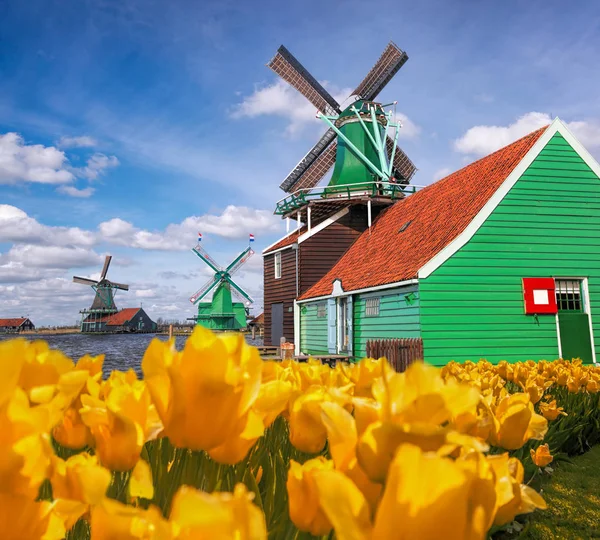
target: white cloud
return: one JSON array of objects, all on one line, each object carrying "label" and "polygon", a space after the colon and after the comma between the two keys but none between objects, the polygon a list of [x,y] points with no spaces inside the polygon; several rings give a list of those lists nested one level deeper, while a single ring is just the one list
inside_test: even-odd
[{"label": "white cloud", "polygon": [[95,191],[95,189],[91,187],[80,189],[74,187],[74,186],[62,185],[57,188],[58,192],[74,197],[81,198],[87,198],[91,196]]},{"label": "white cloud", "polygon": [[62,136],[56,145],[63,148],[84,147],[93,147],[97,146],[97,141],[93,137],[87,136],[75,136],[71,137],[67,136]]},{"label": "white cloud", "polygon": [[70,268],[85,267],[102,263],[104,258],[91,250],[78,247],[52,246],[48,246],[21,244],[13,245],[7,253],[0,255],[0,263],[5,261],[9,264],[20,264],[24,267],[31,268],[66,269]]},{"label": "white cloud", "polygon": [[[279,79],[271,85],[256,88],[252,94],[244,98],[242,102],[234,106],[230,112],[231,117],[235,118],[254,117],[265,115],[279,116],[287,119],[289,123],[286,129],[287,133],[292,135],[309,125],[323,125],[322,121],[316,118],[317,109],[305,97],[283,80]],[[397,112],[397,118],[403,125],[399,133],[400,138],[413,138],[419,134],[420,128],[405,115]],[[320,82],[328,90],[340,105],[342,109],[351,103],[348,99],[353,89],[347,88],[338,90],[330,85],[325,81]]]},{"label": "white cloud", "polygon": [[80,177],[86,178],[89,180],[96,180],[101,175],[105,173],[106,169],[115,167],[119,165],[119,160],[114,156],[109,156],[99,153],[95,153],[87,160],[87,164],[85,167],[75,168],[73,170],[76,175]]},{"label": "white cloud", "polygon": [[433,180],[436,181],[441,179],[449,175],[452,171],[450,168],[441,168],[435,172],[433,176]]},{"label": "white cloud", "polygon": [[69,245],[89,247],[97,243],[96,234],[76,227],[67,227],[47,226],[41,224],[22,210],[14,206],[4,204],[0,204],[0,242],[13,242],[60,246]]},{"label": "white cloud", "polygon": [[[493,126],[483,125],[471,127],[462,137],[454,141],[454,149],[461,153],[480,156],[488,154],[503,147],[524,136],[552,122],[552,118],[547,113],[535,112],[529,112],[507,126]],[[585,146],[589,148],[600,147],[600,121],[591,120],[589,121],[578,121],[567,123],[568,127],[581,142]]]},{"label": "white cloud", "polygon": [[115,218],[100,224],[98,228],[100,234],[103,239],[114,244],[143,249],[154,250],[187,250],[195,239],[198,232],[231,239],[243,239],[250,233],[257,235],[277,232],[280,228],[280,220],[269,211],[230,205],[219,215],[190,216],[178,224],[170,224],[162,231],[153,232],[137,228],[132,224],[119,218]]},{"label": "white cloud", "polygon": [[21,136],[16,133],[9,132],[5,134],[0,134],[0,184],[14,184],[20,182],[26,182],[52,184],[70,183],[74,178],[73,174],[66,169],[67,159],[63,152],[54,147],[46,147],[42,145],[27,145]]},{"label": "white cloud", "polygon": [[136,298],[152,298],[156,297],[156,292],[152,289],[139,289],[135,291],[135,294]]}]

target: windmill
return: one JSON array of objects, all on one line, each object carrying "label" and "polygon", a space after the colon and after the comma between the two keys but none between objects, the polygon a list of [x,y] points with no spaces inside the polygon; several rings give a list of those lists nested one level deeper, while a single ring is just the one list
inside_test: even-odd
[{"label": "windmill", "polygon": [[95,293],[94,299],[90,308],[85,310],[80,311],[82,318],[81,328],[82,332],[91,331],[96,330],[96,324],[104,317],[118,312],[114,299],[117,290],[129,290],[129,285],[113,282],[107,279],[106,276],[113,256],[107,255],[100,276],[99,280],[95,280],[74,276],[72,281],[75,283],[91,286]]},{"label": "windmill", "polygon": [[[244,250],[225,268],[221,267],[200,245],[201,236],[200,234],[198,244],[191,250],[215,273],[213,277],[190,298],[191,303],[198,306],[197,317],[190,319],[195,320],[197,324],[216,330],[237,330],[246,327],[247,308],[253,303],[253,299],[238,285],[233,281],[232,276],[254,253],[250,246]],[[208,295],[213,291],[211,302],[202,302]],[[239,301],[233,302],[232,295]]]},{"label": "windmill", "polygon": [[[404,190],[416,171],[414,164],[397,145],[400,124],[394,121],[395,102],[383,105],[374,101],[379,94],[408,59],[408,55],[390,41],[379,59],[350,96],[351,104],[344,109],[283,45],[267,66],[308,99],[317,109],[317,116],[329,127],[325,133],[281,183],[280,188],[290,195],[278,202],[276,214],[310,224],[311,212],[313,218],[324,218],[344,206],[360,203],[368,205],[370,226],[371,204],[385,206],[404,196]],[[322,189],[315,188],[335,163],[335,167],[329,185]]]}]

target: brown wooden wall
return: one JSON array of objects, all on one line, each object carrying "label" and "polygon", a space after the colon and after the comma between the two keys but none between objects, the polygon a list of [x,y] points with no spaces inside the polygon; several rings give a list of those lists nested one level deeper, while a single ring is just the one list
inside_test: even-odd
[{"label": "brown wooden wall", "polygon": [[350,212],[335,222],[299,245],[299,269],[300,277],[299,288],[301,294],[323,277],[348,249],[358,237],[367,227],[367,215],[365,207],[351,207]]},{"label": "brown wooden wall", "polygon": [[[298,268],[299,272],[298,295],[304,292],[326,274],[329,269],[336,263],[363,231],[367,229],[367,213],[365,207],[356,206],[351,208],[349,213],[300,244],[298,251],[290,248],[282,251],[282,278],[274,280],[274,253],[263,257],[264,265],[264,345],[280,345],[271,341],[271,304],[283,302],[284,316],[284,337],[292,343],[294,338],[293,303],[296,297],[296,253],[298,253]],[[373,221],[379,209],[373,208]]]},{"label": "brown wooden wall", "polygon": [[283,303],[283,327],[284,337],[290,342],[294,342],[294,336],[293,303],[296,297],[296,256],[297,250],[290,248],[280,251],[282,271],[280,279],[274,279],[274,254],[269,254],[263,257],[264,275],[264,344],[278,346],[279,343],[271,343],[271,304],[279,303]]}]

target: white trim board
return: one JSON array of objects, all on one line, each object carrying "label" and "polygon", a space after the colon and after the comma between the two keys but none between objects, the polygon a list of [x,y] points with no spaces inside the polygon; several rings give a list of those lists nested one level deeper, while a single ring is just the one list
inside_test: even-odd
[{"label": "white trim board", "polygon": [[[414,284],[418,284],[418,279],[409,279],[411,280],[406,280],[382,285],[369,287],[350,291],[343,291],[343,295],[353,295],[367,292],[376,291],[400,287]],[[336,298],[340,296],[340,294],[329,294],[331,295],[326,295],[314,297],[297,301],[298,304],[308,303],[309,302],[317,302],[321,300],[332,298]]]},{"label": "white trim board", "polygon": [[556,133],[560,133],[596,175],[600,178],[600,165],[574,136],[560,119],[556,118],[540,137],[502,184],[466,228],[463,232],[424,265],[418,272],[418,279],[425,279],[443,264],[468,242],[485,222],[500,203]]},{"label": "white trim board", "polygon": [[262,256],[286,249],[290,248],[293,244],[293,243],[268,253],[267,252],[274,246],[285,239],[294,234],[297,234],[297,229],[294,229],[294,230],[290,232],[284,236],[280,238],[264,249],[262,251]]},{"label": "white trim board", "polygon": [[331,216],[310,229],[299,236],[297,242],[299,244],[303,242],[338,220],[342,217],[349,213],[349,207],[346,207]]}]

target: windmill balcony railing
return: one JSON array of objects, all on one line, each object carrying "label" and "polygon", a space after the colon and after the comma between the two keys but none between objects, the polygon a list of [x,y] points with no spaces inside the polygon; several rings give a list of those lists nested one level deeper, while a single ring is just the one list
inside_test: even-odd
[{"label": "windmill balcony railing", "polygon": [[277,202],[276,207],[275,214],[280,215],[285,215],[304,206],[312,201],[322,201],[326,199],[332,199],[373,198],[384,198],[392,200],[398,200],[416,191],[416,186],[398,184],[389,182],[374,181],[368,182],[305,189],[301,189],[284,198]]}]

